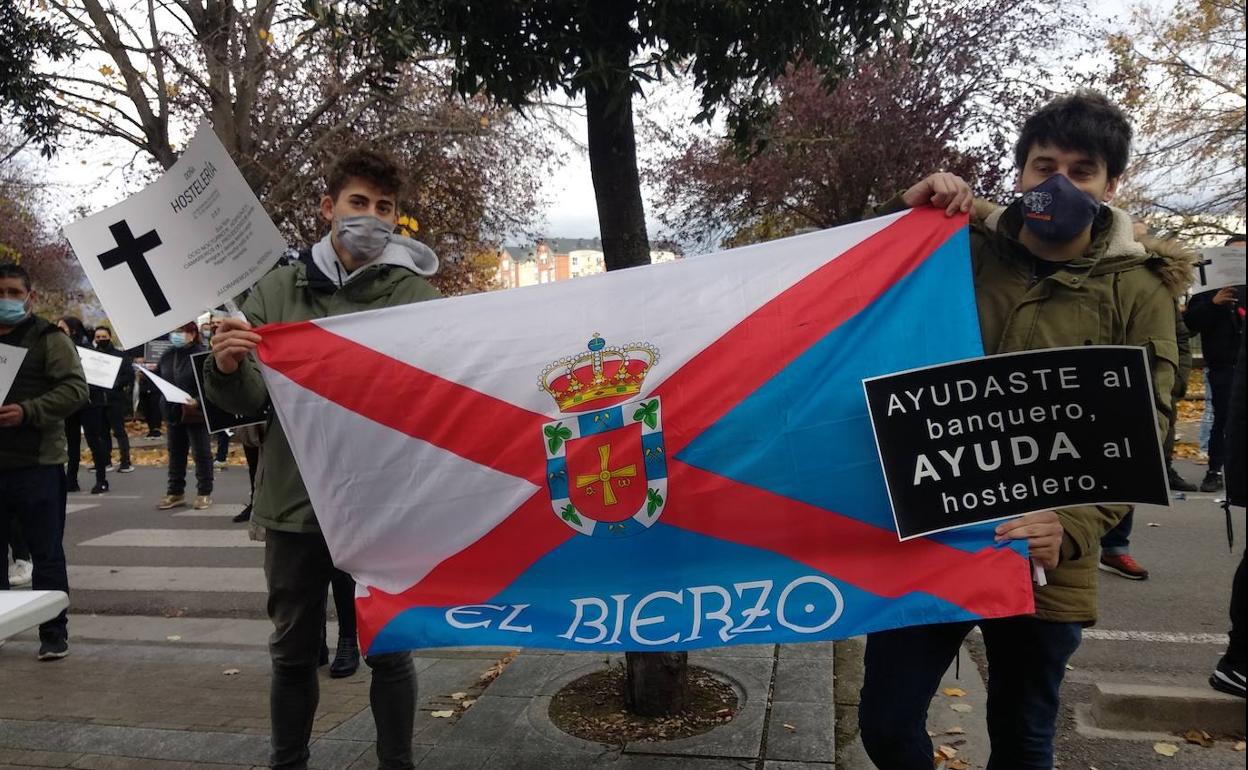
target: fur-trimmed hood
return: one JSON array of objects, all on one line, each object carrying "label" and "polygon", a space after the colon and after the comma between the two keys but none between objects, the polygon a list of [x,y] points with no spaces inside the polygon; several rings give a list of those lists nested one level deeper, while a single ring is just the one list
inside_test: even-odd
[{"label": "fur-trimmed hood", "polygon": [[[1160,279],[1172,296],[1178,298],[1184,296],[1194,280],[1194,266],[1197,260],[1196,254],[1176,241],[1146,237],[1136,240],[1132,219],[1125,211],[1111,206],[1105,206],[1109,219],[1107,223],[1108,231],[1097,240],[1104,243],[1098,256],[1092,259],[1082,258],[1072,261],[1071,267],[1088,267],[1092,275],[1116,272],[1142,264],[1147,265]],[[1011,207],[1002,206],[976,197],[971,218],[989,231],[997,232]]]}]

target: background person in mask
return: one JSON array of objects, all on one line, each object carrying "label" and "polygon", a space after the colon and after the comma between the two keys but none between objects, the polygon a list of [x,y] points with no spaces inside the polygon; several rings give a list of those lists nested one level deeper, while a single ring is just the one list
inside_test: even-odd
[{"label": "background person in mask", "polygon": [[[51,323],[30,313],[35,296],[28,273],[18,265],[0,262],[0,343],[24,348],[27,352],[0,410],[0,554],[7,554],[9,522],[18,519],[33,562],[32,588],[69,592],[63,537],[66,514],[66,479],[63,467],[67,459],[63,420],[86,402],[88,390],[80,361],[72,342]],[[68,655],[67,613],[39,625],[39,660],[57,660]],[[10,588],[7,570],[0,570],[0,591]]]},{"label": "background person in mask", "polygon": [[[107,389],[89,385],[88,401],[80,409],[66,417],[64,422],[67,445],[67,475],[69,492],[80,492],[77,478],[81,454],[81,437],[85,437],[91,455],[96,480],[91,489],[91,494],[101,494],[109,491],[109,484],[106,478],[106,469],[109,462],[109,456],[106,446],[107,429],[105,411],[108,395]],[[81,320],[74,316],[64,316],[56,322],[59,329],[69,336],[75,346],[87,348],[93,347],[91,335]]]},{"label": "background person in mask", "polygon": [[[988,355],[1053,347],[1101,344],[1146,346],[1150,353],[1159,436],[1164,436],[1172,411],[1170,396],[1177,363],[1174,298],[1184,291],[1192,268],[1154,256],[1135,240],[1129,215],[1109,206],[1128,161],[1132,130],[1123,113],[1098,93],[1082,91],[1048,103],[1025,122],[1015,149],[1019,198],[1006,208],[984,207],[985,218],[973,217],[970,240],[973,278],[984,349]],[[979,621],[988,658],[988,729],[991,741],[990,770],[1051,769],[1060,687],[1068,660],[1080,643],[1082,627],[1095,621],[1097,613],[1097,570],[1101,538],[1127,514],[1127,506],[1084,506],[1023,516],[996,526],[998,540],[1027,539],[1032,560],[1048,572],[1048,585],[1035,587],[1035,615]],[[910,627],[868,635],[859,719],[863,744],[875,765],[892,770],[931,770],[932,744],[926,729],[926,713],[939,682],[975,622]],[[939,173],[926,178],[883,207],[882,213],[931,204],[951,215],[972,209],[970,186],[954,175]]]},{"label": "background person in mask", "polygon": [[130,445],[125,426],[125,419],[130,410],[133,397],[134,375],[131,358],[127,352],[113,347],[111,328],[101,324],[94,331],[93,336],[95,349],[100,352],[120,357],[122,361],[114,387],[107,393],[105,409],[105,428],[103,435],[106,456],[111,462],[112,438],[116,438],[119,451],[118,473],[131,473],[134,469],[131,464]]},{"label": "background person in mask", "polygon": [[[195,510],[210,508],[214,481],[212,456],[209,433],[197,401],[189,404],[165,404],[165,418],[167,423],[166,440],[169,458],[167,494],[157,504],[158,510],[167,510],[186,505],[185,494],[188,449],[194,455],[197,495],[193,504]],[[192,321],[171,332],[168,338],[173,347],[165,352],[159,360],[156,374],[190,394],[197,392],[191,355],[204,351],[197,324]]]},{"label": "background person in mask", "polygon": [[[261,337],[252,328],[271,323],[300,321],[432,299],[438,292],[422,277],[435,273],[438,259],[426,245],[393,234],[402,187],[399,170],[392,160],[371,149],[356,149],[340,157],[329,172],[319,211],[331,231],[290,265],[273,270],[258,282],[241,308],[247,320],[223,319],[212,340],[213,355],[205,364],[206,396],[229,412],[251,415],[262,408],[268,396],[252,353]],[[326,595],[336,569],[279,420],[271,415],[266,426],[252,509],[252,528],[264,528],[268,612],[276,630],[269,640],[273,671],[271,683],[272,767],[307,768],[311,730],[318,700],[317,666],[326,615]],[[379,770],[407,770],[413,767],[411,744],[416,700],[416,677],[409,653],[370,655],[365,661],[372,671],[370,699],[376,727]],[[335,669],[351,671],[358,644],[353,634],[341,632]]]}]

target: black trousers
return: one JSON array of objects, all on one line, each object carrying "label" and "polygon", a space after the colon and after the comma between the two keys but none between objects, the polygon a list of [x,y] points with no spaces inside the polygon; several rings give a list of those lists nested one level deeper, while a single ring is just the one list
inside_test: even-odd
[{"label": "black trousers", "polygon": [[1246,613],[1248,613],[1248,588],[1245,584],[1247,578],[1245,573],[1248,551],[1245,551],[1234,577],[1229,611],[1231,622],[1229,646],[1227,657],[1237,671],[1243,672],[1248,661],[1248,631]]},{"label": "black trousers", "polygon": [[1225,459],[1225,433],[1229,411],[1233,374],[1233,366],[1210,366],[1207,370],[1213,405],[1213,421],[1208,453],[1209,459],[1208,468],[1210,472],[1222,471]]},{"label": "black trousers", "polygon": [[[0,554],[6,553],[9,542],[10,522],[15,518],[21,526],[33,566],[32,590],[69,591],[66,562],[63,541],[66,514],[67,490],[65,473],[61,466],[40,466],[0,471]],[[68,639],[66,610],[38,627],[41,642]],[[0,590],[9,590],[7,569],[0,569]]]},{"label": "black trousers", "polygon": [[[264,567],[268,589],[267,612],[275,627],[269,643],[272,665],[270,704],[272,732],[271,767],[277,770],[306,770],[312,726],[319,699],[318,662],[326,619],[326,595],[336,570],[321,533],[295,533],[267,530]],[[372,670],[370,701],[376,726],[378,770],[410,770],[414,767],[411,747],[417,691],[415,670],[409,652],[367,656],[364,661]]]},{"label": "black trousers", "polygon": [[106,456],[111,458],[113,440],[115,436],[119,450],[119,460],[121,466],[129,466],[131,462],[129,442],[125,427],[126,404],[122,401],[110,398],[105,408],[105,415],[106,427],[103,433],[106,447]]},{"label": "black trousers", "polygon": [[70,481],[76,482],[80,462],[81,450],[80,436],[84,436],[93,459],[94,468],[97,484],[105,481],[105,469],[110,460],[105,441],[107,427],[105,423],[104,406],[87,406],[66,418],[65,423],[68,456],[67,475]]},{"label": "black trousers", "polygon": [[152,386],[146,385],[141,388],[139,399],[139,407],[148,426],[149,432],[159,432],[162,427],[163,413],[160,393]]},{"label": "black trousers", "polygon": [[211,495],[213,491],[213,461],[209,435],[204,424],[179,424],[169,424],[166,435],[169,458],[167,495],[181,495],[185,492],[188,455],[188,448],[194,458],[197,487],[197,494],[202,496]]}]

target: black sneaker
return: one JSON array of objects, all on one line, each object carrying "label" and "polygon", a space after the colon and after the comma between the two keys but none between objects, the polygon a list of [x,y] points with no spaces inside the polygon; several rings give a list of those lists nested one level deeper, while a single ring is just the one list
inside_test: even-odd
[{"label": "black sneaker", "polygon": [[101,481],[91,488],[90,493],[94,495],[101,494],[109,492],[109,483],[106,481]]},{"label": "black sneaker", "polygon": [[160,431],[156,430],[154,431],[150,431],[146,434],[146,438],[161,438],[162,435]]},{"label": "black sneaker", "polygon": [[81,488],[76,480],[71,480],[67,482],[67,492],[74,493],[81,492]]},{"label": "black sneaker", "polygon": [[129,463],[125,463],[118,468],[117,472],[122,474],[131,473],[135,470],[133,466]]},{"label": "black sneaker", "polygon": [[1171,491],[1190,492],[1194,492],[1198,490],[1197,485],[1184,479],[1173,466],[1168,466],[1168,478]]},{"label": "black sneaker", "polygon": [[351,676],[359,669],[360,657],[357,641],[352,637],[345,637],[338,640],[336,654],[329,668],[329,674],[331,678],[343,678]]},{"label": "black sneaker", "polygon": [[1236,670],[1224,655],[1209,678],[1210,685],[1216,690],[1243,698],[1248,690],[1246,686],[1245,673],[1241,670]]},{"label": "black sneaker", "polygon": [[242,523],[250,520],[252,511],[252,505],[248,504],[237,514],[232,518],[232,522],[237,523]]},{"label": "black sneaker", "polygon": [[1201,483],[1199,488],[1201,492],[1211,493],[1223,490],[1223,480],[1221,471],[1208,471]]},{"label": "black sneaker", "polygon": [[64,658],[69,654],[69,650],[67,640],[62,639],[51,641],[42,641],[37,656],[38,660],[43,661],[49,661],[58,660]]}]

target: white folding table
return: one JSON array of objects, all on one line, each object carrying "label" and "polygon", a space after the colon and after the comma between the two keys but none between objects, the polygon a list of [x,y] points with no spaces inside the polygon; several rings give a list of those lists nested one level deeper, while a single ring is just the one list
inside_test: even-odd
[{"label": "white folding table", "polygon": [[9,590],[0,592],[0,640],[7,639],[55,617],[68,606],[68,597],[65,592],[57,591]]}]

